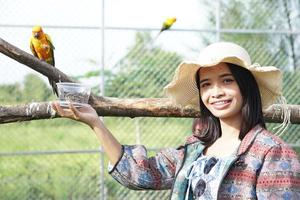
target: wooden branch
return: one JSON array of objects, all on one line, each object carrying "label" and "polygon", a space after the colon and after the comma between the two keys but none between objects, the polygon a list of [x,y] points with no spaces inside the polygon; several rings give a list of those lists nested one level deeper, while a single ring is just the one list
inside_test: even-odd
[{"label": "wooden branch", "polygon": [[42,119],[48,119],[55,116],[55,113],[52,109],[50,104],[48,103],[32,103],[30,104],[25,105],[7,106],[0,106],[0,124],[3,123],[17,122],[33,120]]},{"label": "wooden branch", "polygon": [[[89,102],[96,110],[100,116],[111,116],[134,117],[191,117],[189,118],[199,117],[199,112],[190,108],[182,108],[174,106],[168,99],[154,99],[156,98],[148,99],[122,99],[101,97],[91,94]],[[65,74],[47,63],[42,61],[12,45],[0,38],[0,52],[17,61],[48,77],[55,81],[70,82],[74,82]],[[40,103],[32,103],[24,105],[10,106],[0,106],[0,124],[4,123],[42,119],[47,119],[57,117],[51,108],[49,102],[44,102]],[[266,122],[280,123],[283,119],[282,114],[284,106],[276,104],[270,107],[264,114]],[[300,105],[287,105],[285,110],[290,111],[290,119],[292,123],[300,123]]]},{"label": "wooden branch", "polygon": [[[195,110],[187,108],[182,109],[173,105],[168,99],[151,98],[149,99],[123,99],[102,97],[94,100],[93,106],[97,112],[99,116],[106,116],[135,117],[199,117],[199,113]],[[5,123],[25,121],[41,119],[48,119],[58,117],[55,112],[51,107],[50,102],[42,102],[38,103],[32,103],[23,105],[11,106],[0,106],[0,124]]]},{"label": "wooden branch", "polygon": [[[180,117],[191,118],[200,117],[199,112],[190,108],[182,108],[174,106],[168,99],[150,98],[152,99],[126,99],[108,98],[104,98],[99,101],[96,99],[93,105],[99,116],[104,116],[135,117]],[[25,121],[41,119],[48,119],[58,117],[52,109],[49,102],[42,102],[40,103],[32,103],[24,105],[10,106],[0,106],[0,124],[5,123]],[[264,114],[266,122],[281,123],[282,121],[282,113],[284,106],[277,104],[275,104],[268,109]],[[291,123],[300,124],[300,105],[289,105],[285,108],[291,113],[290,117]]]}]

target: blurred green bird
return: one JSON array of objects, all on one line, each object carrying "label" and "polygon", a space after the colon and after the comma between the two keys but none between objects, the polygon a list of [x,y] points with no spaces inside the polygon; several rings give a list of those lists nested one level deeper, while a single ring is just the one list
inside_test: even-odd
[{"label": "blurred green bird", "polygon": [[162,27],[160,31],[160,33],[171,28],[171,26],[175,23],[177,19],[174,17],[170,17],[172,18],[167,18],[163,23]]},{"label": "blurred green bird", "polygon": [[171,27],[176,21],[177,20],[176,17],[170,17],[172,18],[167,18],[163,23],[161,28],[160,31],[156,37],[157,38],[162,32],[171,28]]}]

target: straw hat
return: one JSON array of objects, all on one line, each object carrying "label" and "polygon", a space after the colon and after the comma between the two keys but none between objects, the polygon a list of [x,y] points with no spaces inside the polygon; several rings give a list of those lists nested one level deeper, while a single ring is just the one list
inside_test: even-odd
[{"label": "straw hat", "polygon": [[174,103],[184,106],[189,106],[199,110],[199,92],[195,80],[198,69],[202,67],[209,67],[214,66],[222,62],[231,63],[247,69],[253,74],[258,84],[260,90],[263,110],[267,109],[271,105],[276,101],[278,97],[282,95],[282,74],[278,68],[271,66],[261,66],[258,64],[251,64],[251,60],[249,55],[245,49],[235,43],[225,42],[217,42],[208,46],[201,51],[198,60],[194,61],[185,61],[180,64],[176,70],[172,81],[164,88],[166,95],[174,101]]}]

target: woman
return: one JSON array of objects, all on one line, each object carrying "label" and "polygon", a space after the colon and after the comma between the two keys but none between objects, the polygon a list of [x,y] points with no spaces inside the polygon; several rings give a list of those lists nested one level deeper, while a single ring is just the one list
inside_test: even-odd
[{"label": "woman", "polygon": [[180,64],[171,83],[165,87],[166,94],[177,104],[184,106],[191,106],[200,110],[202,130],[189,137],[185,145],[176,149],[164,149],[154,157],[148,158],[146,148],[140,145],[131,146],[121,145],[105,127],[98,117],[94,109],[88,106],[76,110],[71,104],[69,109],[62,109],[57,102],[53,104],[54,109],[62,116],[78,120],[87,124],[93,129],[109,158],[111,165],[110,174],[119,182],[129,188],[136,189],[172,189],[170,199],[300,199],[300,166],[297,154],[280,139],[266,130],[262,110],[273,104],[281,94],[281,73],[276,67],[261,67],[257,65],[251,65],[251,60],[245,49],[233,43],[219,42],[208,46],[201,52],[198,62],[184,62]]}]

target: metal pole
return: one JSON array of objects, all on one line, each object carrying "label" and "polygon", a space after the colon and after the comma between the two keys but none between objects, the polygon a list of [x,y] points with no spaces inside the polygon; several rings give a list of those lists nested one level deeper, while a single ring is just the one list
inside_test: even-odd
[{"label": "metal pole", "polygon": [[[104,79],[104,75],[105,57],[105,0],[102,0],[102,20],[101,37],[102,42],[101,59],[100,65],[101,63],[100,78],[100,95],[104,96],[105,94],[105,88],[104,83],[105,83]],[[105,200],[106,199],[105,190],[105,186],[104,167],[104,153],[100,147],[101,150],[100,155],[100,198],[101,200]],[[103,121],[104,124],[103,118],[100,119]]]},{"label": "metal pole", "polygon": [[103,97],[105,94],[105,88],[104,84],[105,84],[104,78],[104,74],[105,58],[105,9],[105,0],[102,0],[102,23],[101,34],[102,38],[101,60],[100,65],[101,63],[100,78],[100,93]]},{"label": "metal pole", "polygon": [[100,157],[100,200],[104,200],[106,199],[105,188],[105,183],[104,170],[105,172],[104,167],[105,167],[104,164],[104,152],[102,148],[100,146],[100,155],[99,153]]},{"label": "metal pole", "polygon": [[220,31],[221,27],[220,16],[220,0],[216,0],[216,14],[215,12],[216,16],[215,14],[216,18],[216,40],[217,42],[220,41]]}]

